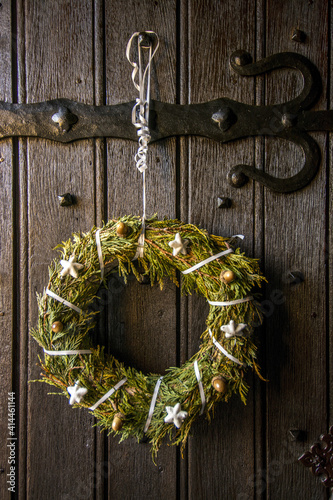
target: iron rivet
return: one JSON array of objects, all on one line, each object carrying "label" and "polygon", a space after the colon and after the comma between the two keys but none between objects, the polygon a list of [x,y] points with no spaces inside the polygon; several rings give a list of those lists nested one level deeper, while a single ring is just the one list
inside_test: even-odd
[{"label": "iron rivet", "polygon": [[227,131],[236,120],[236,116],[232,110],[232,109],[228,107],[223,107],[225,108],[221,108],[216,112],[212,115],[212,120],[218,123],[219,128],[224,132]]},{"label": "iron rivet", "polygon": [[222,198],[218,197],[218,208],[230,208],[232,204],[232,200],[230,198],[226,197]]},{"label": "iron rivet", "polygon": [[66,193],[62,195],[58,195],[58,199],[60,204],[60,206],[64,207],[69,206],[73,206],[71,205],[75,204],[75,197],[69,193]]},{"label": "iron rivet", "polygon": [[305,441],[307,433],[306,432],[306,431],[294,428],[290,429],[289,428],[288,434],[289,440],[293,442],[300,441]]},{"label": "iron rivet", "polygon": [[292,285],[294,285],[302,283],[304,280],[305,279],[303,273],[299,271],[290,271],[288,274],[288,283]]},{"label": "iron rivet", "polygon": [[289,429],[288,434],[289,432],[289,440],[292,441],[298,441],[300,437],[301,433],[302,432],[298,429]]},{"label": "iron rivet", "polygon": [[52,121],[58,125],[61,132],[64,133],[68,132],[73,124],[74,124],[78,121],[78,117],[72,113],[71,113],[69,109],[63,106],[60,106],[58,112],[52,115]]},{"label": "iron rivet", "polygon": [[4,468],[0,468],[0,473],[4,473],[5,472]]},{"label": "iron rivet", "polygon": [[6,314],[4,312],[0,312],[0,316],[4,316]]},{"label": "iron rivet", "polygon": [[295,28],[292,33],[291,37],[291,41],[292,40],[299,43],[304,43],[306,39],[306,33],[303,31],[297,28]]},{"label": "iron rivet", "polygon": [[282,125],[286,128],[289,128],[296,124],[296,116],[292,114],[286,113],[282,115],[281,120]]},{"label": "iron rivet", "polygon": [[252,62],[252,58],[250,54],[248,52],[241,50],[240,51],[236,51],[233,55],[233,59],[234,63],[238,66],[244,66],[251,63]]},{"label": "iron rivet", "polygon": [[229,182],[233,187],[240,188],[244,186],[248,181],[250,179],[244,174],[245,173],[232,171],[228,173],[228,178]]}]

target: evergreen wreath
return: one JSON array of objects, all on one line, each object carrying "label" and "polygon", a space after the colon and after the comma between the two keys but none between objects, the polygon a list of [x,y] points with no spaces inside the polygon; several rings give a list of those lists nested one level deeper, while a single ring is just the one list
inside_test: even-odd
[{"label": "evergreen wreath", "polygon": [[[249,293],[265,279],[260,272],[257,259],[246,257],[239,249],[232,249],[230,238],[212,235],[194,225],[168,219],[161,221],[154,218],[146,220],[143,257],[136,258],[141,268],[141,275],[135,263],[140,235],[142,231],[142,221],[140,217],[128,216],[111,220],[100,229],[94,227],[86,234],[74,234],[73,238],[55,247],[61,249],[61,260],[54,260],[49,268],[49,282],[42,295],[38,295],[39,316],[38,326],[30,333],[45,351],[44,362],[40,359],[43,381],[60,389],[75,407],[90,408],[101,427],[121,436],[121,440],[133,436],[139,441],[144,438],[151,443],[153,455],[157,452],[164,437],[168,435],[172,444],[185,444],[193,423],[203,412],[210,421],[216,403],[229,400],[233,393],[238,393],[245,404],[248,387],[245,376],[246,368],[251,368],[260,376],[253,336],[255,326],[262,322],[259,305]],[[142,279],[142,268],[144,275],[148,276],[152,285],[157,281],[162,289],[164,278],[170,278],[178,287],[178,275],[180,271],[182,293],[189,294],[194,291],[211,302],[199,351],[181,366],[169,368],[163,378],[156,374],[146,374],[104,353],[103,347],[94,347],[88,333],[93,328],[96,312],[90,309],[100,286],[107,286],[107,277],[116,272],[126,280],[131,271],[138,280]]]}]

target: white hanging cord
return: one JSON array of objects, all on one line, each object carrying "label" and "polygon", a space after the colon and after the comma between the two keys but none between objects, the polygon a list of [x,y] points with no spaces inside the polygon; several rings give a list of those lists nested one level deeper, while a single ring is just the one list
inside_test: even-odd
[{"label": "white hanging cord", "polygon": [[[143,190],[143,204],[142,231],[138,243],[138,248],[134,260],[139,257],[143,257],[144,241],[145,235],[146,201],[145,171],[147,168],[147,160],[148,144],[151,138],[149,130],[150,83],[151,77],[151,63],[159,45],[159,40],[157,34],[151,30],[144,32],[137,32],[132,35],[127,45],[126,52],[126,56],[128,60],[133,67],[132,76],[132,80],[135,87],[139,92],[139,98],[136,99],[136,103],[132,111],[132,123],[137,128],[137,132],[139,145],[135,158],[136,166],[142,174]],[[134,40],[137,40],[138,59],[138,63],[131,59],[131,50]],[[144,50],[148,50],[148,61],[144,70],[143,68]],[[138,82],[135,80],[138,74]]]}]

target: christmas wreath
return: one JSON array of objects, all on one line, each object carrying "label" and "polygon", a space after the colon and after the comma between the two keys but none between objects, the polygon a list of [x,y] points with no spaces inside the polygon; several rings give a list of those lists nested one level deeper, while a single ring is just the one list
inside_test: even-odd
[{"label": "christmas wreath", "polygon": [[[142,219],[129,216],[109,221],[101,229],[94,228],[86,234],[74,234],[72,239],[58,245],[62,254],[60,260],[54,260],[49,268],[49,282],[42,295],[38,295],[39,315],[38,326],[30,332],[44,350],[44,360],[40,359],[43,381],[60,389],[74,407],[84,407],[92,411],[101,427],[121,436],[121,440],[132,436],[140,440],[144,438],[151,443],[153,453],[157,452],[164,437],[168,435],[172,443],[185,445],[191,426],[199,415],[204,414],[209,420],[217,402],[229,400],[233,393],[238,393],[245,404],[248,387],[245,376],[246,368],[251,368],[260,376],[256,358],[256,347],[253,337],[254,327],[262,321],[259,305],[251,291],[264,280],[256,259],[247,257],[238,249],[233,249],[234,239],[213,235],[193,225],[167,219],[160,221],[155,218],[146,220],[143,253],[142,248]],[[204,297],[210,304],[206,330],[201,335],[202,341],[198,352],[181,366],[169,368],[164,375],[146,374],[117,360],[114,356],[105,354],[103,347],[93,347],[89,332],[93,328],[97,312],[91,308],[100,286],[107,286],[107,277],[116,272],[125,279],[132,273],[141,281],[143,275],[148,276],[152,285],[158,282],[162,288],[164,279],[170,278],[177,286],[180,274],[182,292],[189,294],[193,291]]]}]

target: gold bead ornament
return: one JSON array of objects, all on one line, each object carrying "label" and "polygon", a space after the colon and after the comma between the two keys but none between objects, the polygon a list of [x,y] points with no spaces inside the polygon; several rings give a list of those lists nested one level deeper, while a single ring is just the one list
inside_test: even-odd
[{"label": "gold bead ornament", "polygon": [[55,333],[59,333],[63,331],[63,325],[60,321],[56,321],[52,324],[52,328],[51,326],[53,332]]},{"label": "gold bead ornament", "polygon": [[116,232],[119,237],[125,237],[128,231],[128,226],[122,222],[121,221],[117,223],[116,228]]},{"label": "gold bead ornament", "polygon": [[116,414],[113,419],[112,424],[112,429],[115,431],[120,431],[123,425],[123,418],[122,420],[123,415],[121,414]]},{"label": "gold bead ornament", "polygon": [[223,281],[228,284],[234,281],[235,279],[235,275],[233,271],[229,270],[225,271],[224,271],[222,275],[222,281]]},{"label": "gold bead ornament", "polygon": [[212,379],[212,384],[215,390],[220,393],[223,394],[227,391],[227,383],[224,378],[220,376],[217,376]]}]

